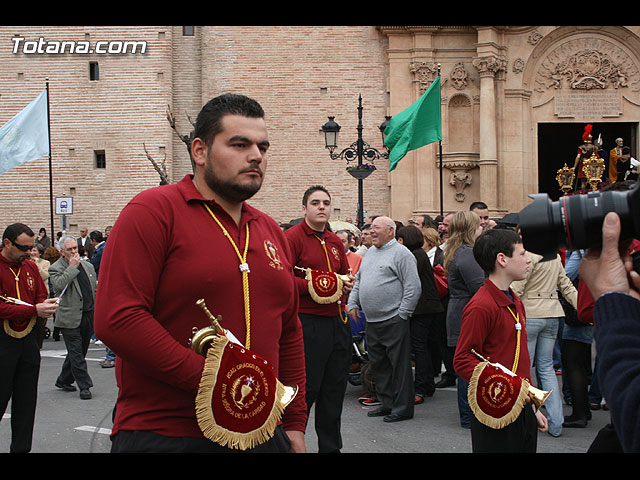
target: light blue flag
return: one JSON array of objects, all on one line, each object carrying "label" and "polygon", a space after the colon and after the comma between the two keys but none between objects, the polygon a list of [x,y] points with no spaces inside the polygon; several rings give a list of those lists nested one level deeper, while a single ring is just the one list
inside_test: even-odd
[{"label": "light blue flag", "polygon": [[0,175],[24,163],[41,158],[49,153],[48,115],[47,110],[47,93],[45,89],[41,94],[19,113],[0,128]]}]

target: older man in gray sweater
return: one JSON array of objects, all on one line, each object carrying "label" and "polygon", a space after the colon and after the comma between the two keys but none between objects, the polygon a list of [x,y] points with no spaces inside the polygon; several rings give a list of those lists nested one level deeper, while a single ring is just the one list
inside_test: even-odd
[{"label": "older man in gray sweater", "polygon": [[371,234],[373,245],[364,257],[352,291],[349,296],[348,309],[352,318],[359,318],[361,308],[366,317],[366,328],[367,350],[375,384],[376,394],[381,403],[380,407],[367,413],[370,417],[383,416],[384,422],[394,422],[413,418],[414,406],[413,375],[411,370],[409,319],[419,300],[421,293],[421,284],[414,255],[395,239],[395,222],[390,218],[382,216],[373,221]]}]

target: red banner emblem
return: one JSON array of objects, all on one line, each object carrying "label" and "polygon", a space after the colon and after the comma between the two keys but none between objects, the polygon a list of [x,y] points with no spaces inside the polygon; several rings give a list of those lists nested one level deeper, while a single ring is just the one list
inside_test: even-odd
[{"label": "red banner emblem", "polygon": [[475,368],[469,384],[468,397],[470,407],[477,419],[485,425],[495,429],[503,428],[513,422],[520,414],[525,404],[529,387],[528,382],[519,377],[509,373],[504,369],[496,365],[486,362],[480,362]]},{"label": "red banner emblem", "polygon": [[343,287],[343,281],[340,275],[333,272],[315,270],[306,268],[306,278],[308,282],[309,292],[316,303],[325,304],[334,303],[341,299]]},{"label": "red banner emblem", "polygon": [[214,338],[207,354],[202,379],[196,399],[196,414],[199,425],[205,436],[211,440],[224,446],[243,450],[254,447],[271,438],[286,406],[295,396],[297,389],[286,387],[278,381],[271,365],[266,360],[242,346],[229,341],[226,337],[219,335]]}]

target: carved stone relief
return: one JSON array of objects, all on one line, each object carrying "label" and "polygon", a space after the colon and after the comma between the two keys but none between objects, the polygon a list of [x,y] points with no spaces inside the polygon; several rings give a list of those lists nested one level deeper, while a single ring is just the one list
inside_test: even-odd
[{"label": "carved stone relief", "polygon": [[473,183],[473,176],[470,170],[478,167],[477,162],[469,159],[465,160],[461,158],[449,160],[444,163],[444,167],[450,170],[449,184],[455,188],[455,200],[463,203],[466,197],[465,189]]},{"label": "carved stone relief", "polygon": [[473,177],[471,170],[478,167],[478,154],[474,153],[473,133],[474,127],[473,106],[471,97],[463,93],[455,93],[447,103],[448,128],[448,151],[444,159],[443,166],[450,171],[449,184],[455,188],[455,201],[464,202],[466,194],[465,189],[473,184]]},{"label": "carved stone relief", "polygon": [[638,68],[633,60],[626,52],[616,45],[604,39],[594,38],[582,38],[571,40],[560,45],[550,52],[541,64],[536,75],[535,88],[537,92],[544,93],[552,89],[587,90],[629,88],[634,92],[640,91],[640,79],[638,75]]},{"label": "carved stone relief", "polygon": [[525,63],[523,59],[521,58],[517,58],[514,62],[512,69],[513,73],[522,73],[524,69]]},{"label": "carved stone relief", "polygon": [[479,71],[480,76],[495,76],[497,73],[505,71],[506,67],[506,60],[493,55],[473,58],[473,63],[474,67]]},{"label": "carved stone relief", "polygon": [[438,76],[438,64],[435,62],[412,62],[409,66],[410,70],[414,75],[414,81],[418,83],[419,93],[421,95],[428,89],[431,84]]},{"label": "carved stone relief", "polygon": [[454,88],[458,90],[462,90],[467,87],[468,83],[468,74],[464,66],[463,62],[457,62],[449,76],[452,84]]},{"label": "carved stone relief", "polygon": [[536,45],[538,43],[542,40],[543,36],[538,30],[534,30],[536,31],[531,32],[527,39],[527,42],[532,45]]}]

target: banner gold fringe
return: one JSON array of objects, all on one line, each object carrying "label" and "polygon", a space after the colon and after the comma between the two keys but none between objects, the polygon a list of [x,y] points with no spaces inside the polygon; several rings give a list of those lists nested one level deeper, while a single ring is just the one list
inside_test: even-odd
[{"label": "banner gold fringe", "polygon": [[321,304],[328,304],[335,303],[341,299],[342,295],[343,286],[343,282],[340,275],[330,272],[335,276],[337,284],[336,291],[332,296],[328,297],[322,297],[317,294],[313,285],[312,272],[311,268],[306,268],[306,278],[308,282],[308,288],[310,295],[315,302]]},{"label": "banner gold fringe", "polygon": [[212,397],[225,347],[229,341],[225,336],[217,335],[211,343],[206,356],[204,369],[196,399],[196,415],[199,426],[205,437],[214,442],[232,449],[247,450],[268,441],[273,435],[286,406],[280,400],[285,394],[285,388],[281,382],[277,382],[275,401],[267,421],[260,427],[252,431],[245,433],[231,431],[218,425],[215,420],[215,415],[212,409]]},{"label": "banner gold fringe", "polygon": [[4,330],[6,334],[14,338],[22,338],[29,334],[33,328],[36,322],[37,317],[32,317],[29,322],[28,326],[22,331],[17,331],[11,328],[9,320],[4,320]]},{"label": "banner gold fringe", "polygon": [[477,364],[470,380],[468,390],[468,402],[471,409],[476,418],[482,423],[487,426],[494,429],[500,429],[505,427],[512,423],[517,419],[525,405],[528,394],[528,390],[529,384],[525,379],[521,379],[521,387],[517,397],[511,410],[501,418],[495,418],[485,413],[478,404],[476,395],[478,386],[478,382],[480,375],[485,367],[490,363],[485,361]]}]

